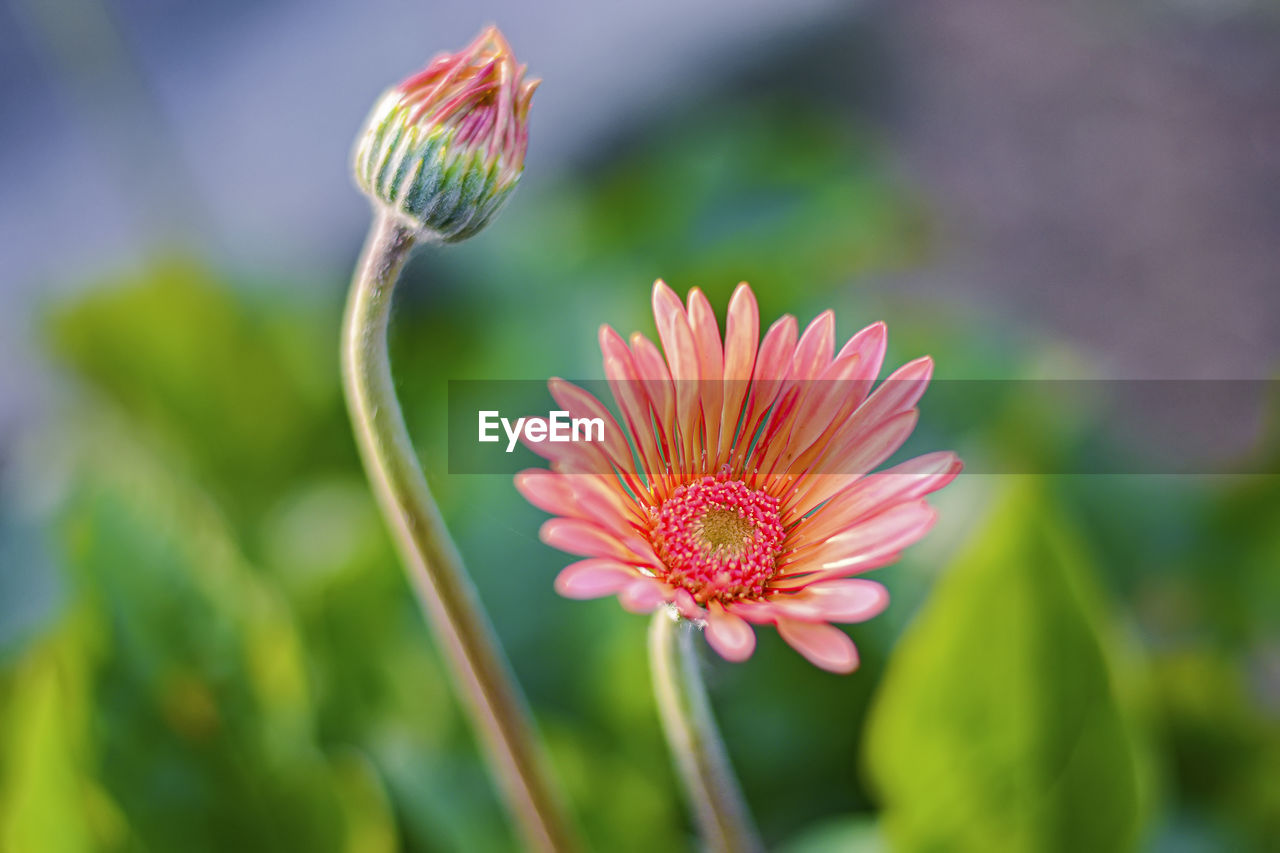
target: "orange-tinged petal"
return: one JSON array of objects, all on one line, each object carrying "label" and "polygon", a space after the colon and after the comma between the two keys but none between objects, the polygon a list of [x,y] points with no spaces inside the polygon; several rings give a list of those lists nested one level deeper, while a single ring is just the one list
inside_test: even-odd
[{"label": "orange-tinged petal", "polygon": [[702,421],[706,431],[705,446],[713,455],[718,448],[723,401],[723,354],[717,322],[712,308],[700,289],[694,287],[688,295],[688,314],[699,363],[699,377],[697,388]]},{"label": "orange-tinged petal", "polygon": [[[918,413],[913,410],[889,418],[859,440],[847,440],[837,448],[828,450],[821,462],[814,465],[793,492],[787,514],[788,521],[803,516],[862,477],[889,458],[909,437],[918,419]],[[855,432],[850,439],[860,438]]]},{"label": "orange-tinged petal", "polygon": [[646,555],[637,551],[616,536],[588,521],[570,518],[554,518],[544,522],[540,530],[540,537],[546,545],[580,556],[610,558],[627,561],[647,560]]},{"label": "orange-tinged petal", "polygon": [[616,594],[640,577],[633,568],[617,561],[597,558],[584,560],[571,564],[561,571],[555,581],[556,592],[562,596],[575,599],[592,599]]},{"label": "orange-tinged petal", "polygon": [[861,416],[873,421],[913,408],[925,392],[932,375],[933,363],[931,357],[925,356],[908,363],[895,371],[880,384],[858,411]]},{"label": "orange-tinged petal", "polygon": [[879,614],[889,605],[889,593],[883,585],[866,579],[838,579],[825,581],[804,587],[799,592],[776,596],[768,600],[767,605],[784,614],[788,618],[804,621],[853,623],[865,621]]},{"label": "orange-tinged petal", "polygon": [[853,673],[859,662],[856,648],[853,642],[843,631],[828,624],[785,619],[779,619],[776,624],[781,637],[797,651],[812,663],[826,670],[841,674]]},{"label": "orange-tinged petal", "polygon": [[806,329],[797,344],[788,376],[795,381],[805,381],[817,378],[831,364],[834,347],[835,320],[833,311],[827,310],[816,317]]},{"label": "orange-tinged petal", "polygon": [[713,602],[708,609],[707,622],[704,634],[712,648],[725,659],[734,662],[746,661],[754,651],[756,643],[756,637],[750,625],[740,617],[726,611],[719,602]]},{"label": "orange-tinged petal", "polygon": [[866,327],[850,338],[837,354],[837,359],[857,354],[861,357],[865,377],[873,380],[878,377],[882,366],[887,346],[887,328],[883,322],[877,322]]},{"label": "orange-tinged petal", "polygon": [[649,613],[668,602],[668,593],[664,585],[655,579],[647,578],[642,578],[629,583],[618,595],[619,601],[623,608],[633,613]]},{"label": "orange-tinged petal", "polygon": [[749,469],[746,458],[751,442],[782,387],[793,356],[798,332],[796,319],[790,315],[785,315],[772,325],[766,333],[757,354],[744,415],[742,437],[735,452],[732,456],[734,467],[738,470]]},{"label": "orange-tinged petal", "polygon": [[716,468],[728,462],[747,395],[749,381],[754,367],[759,334],[758,308],[753,294],[747,285],[741,283],[735,290],[727,310],[724,350],[724,398],[720,432],[721,437]]},{"label": "orange-tinged petal", "polygon": [[676,422],[681,448],[681,458],[687,469],[697,462],[693,452],[702,435],[701,410],[699,406],[698,383],[700,376],[698,355],[691,327],[682,303],[672,290],[660,280],[655,283],[653,291],[653,308],[658,332],[675,387],[676,403]]},{"label": "orange-tinged petal", "polygon": [[556,403],[569,413],[570,418],[599,418],[604,424],[604,441],[598,444],[608,456],[614,467],[629,474],[634,473],[635,465],[631,450],[621,429],[607,408],[590,393],[564,380],[553,379],[548,382],[550,392]]},{"label": "orange-tinged petal", "polygon": [[816,547],[779,561],[780,568],[787,569],[800,564],[813,565],[821,570],[813,579],[849,575],[864,570],[881,555],[897,552],[914,543],[924,536],[936,521],[936,512],[922,500],[894,506],[831,537]]},{"label": "orange-tinged petal", "polygon": [[918,499],[947,485],[958,475],[963,466],[956,454],[949,452],[937,452],[916,457],[884,471],[864,477],[834,496],[807,519],[799,538],[804,542],[819,542],[849,526],[855,521],[897,503]]},{"label": "orange-tinged petal", "polygon": [[581,509],[575,500],[567,478],[544,469],[529,469],[519,472],[515,477],[515,486],[522,496],[537,508],[554,515],[579,516]]},{"label": "orange-tinged petal", "polygon": [[676,588],[670,600],[683,618],[691,620],[702,620],[706,618],[707,612],[697,604],[691,593],[686,588]]}]

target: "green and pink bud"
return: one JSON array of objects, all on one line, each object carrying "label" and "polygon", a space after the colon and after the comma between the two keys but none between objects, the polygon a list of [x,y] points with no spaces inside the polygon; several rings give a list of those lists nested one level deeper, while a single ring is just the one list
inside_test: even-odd
[{"label": "green and pink bud", "polygon": [[412,225],[449,243],[465,239],[483,228],[510,195],[522,174],[527,146],[527,123],[530,101],[538,80],[524,80],[525,66],[517,64],[508,44],[496,27],[489,27],[459,53],[439,55],[422,71],[384,93],[369,117],[353,154],[356,181],[367,194]]}]

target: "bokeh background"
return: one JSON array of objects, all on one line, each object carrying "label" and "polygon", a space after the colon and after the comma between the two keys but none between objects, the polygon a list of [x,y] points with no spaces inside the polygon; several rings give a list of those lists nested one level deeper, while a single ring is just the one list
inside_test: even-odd
[{"label": "bokeh background", "polygon": [[[10,0],[0,6],[0,844],[5,853],[96,850],[502,851],[516,848],[362,481],[339,395],[336,341],[343,292],[369,217],[345,164],[357,127],[380,90],[495,21],[544,85],[535,98],[526,181],[498,222],[468,244],[414,256],[393,325],[393,357],[412,434],[539,721],[592,850],[694,850],[649,693],[642,617],[554,596],[550,580],[567,559],[537,542],[540,518],[501,476],[449,476],[445,466],[445,380],[598,377],[597,324],[650,333],[649,282],[703,287],[720,310],[738,280],[753,282],[765,317],[835,308],[842,337],[879,318],[890,324],[891,361],[932,353],[941,378],[1273,379],[1280,356],[1280,11],[1264,0],[1028,0],[521,2],[164,2],[160,0]],[[852,629],[865,663],[849,678],[817,671],[764,630],[756,657],[739,666],[708,658],[706,674],[731,752],[770,848],[793,852],[882,850],[1280,850],[1280,478],[1034,474],[1090,468],[1071,401],[1012,393],[960,435],[924,433],[972,462],[1011,458],[1025,476],[964,475],[937,498],[942,523],[897,566],[877,572],[895,596],[887,614]],[[1275,418],[1224,437],[1218,454],[1274,472],[1280,446]],[[1105,450],[1114,458],[1182,432],[1179,420],[1140,412]]]}]

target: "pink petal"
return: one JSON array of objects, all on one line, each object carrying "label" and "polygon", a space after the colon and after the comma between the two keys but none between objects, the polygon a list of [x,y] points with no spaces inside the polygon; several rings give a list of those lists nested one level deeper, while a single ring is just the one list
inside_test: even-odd
[{"label": "pink petal", "polygon": [[579,516],[579,508],[567,481],[564,476],[542,469],[528,469],[515,475],[514,482],[517,489],[524,498],[536,507],[554,515]]},{"label": "pink petal", "polygon": [[759,342],[759,319],[757,303],[750,287],[742,282],[735,290],[729,304],[726,317],[725,350],[725,379],[749,379],[754,365],[756,349]]},{"label": "pink petal", "polygon": [[831,362],[834,348],[834,335],[835,321],[834,314],[830,309],[817,316],[807,328],[797,344],[789,374],[790,378],[797,381],[805,381],[817,378]]},{"label": "pink petal", "polygon": [[779,619],[777,625],[780,636],[797,651],[812,663],[824,669],[836,673],[845,674],[855,671],[859,662],[856,648],[852,640],[842,631],[828,624]]},{"label": "pink petal", "polygon": [[564,568],[558,575],[555,581],[555,591],[562,596],[573,599],[593,599],[617,593],[626,587],[638,578],[636,571],[631,567],[613,560],[603,559],[589,559],[574,563]]},{"label": "pink petal", "polygon": [[690,289],[688,300],[688,312],[689,320],[699,358],[701,379],[719,382],[723,377],[723,354],[718,326],[714,312],[707,298],[699,288]]},{"label": "pink petal", "polygon": [[964,467],[955,453],[944,451],[919,456],[884,471],[864,477],[832,498],[807,519],[797,538],[803,542],[824,540],[855,521],[899,503],[918,499],[942,488],[951,482]]},{"label": "pink petal", "polygon": [[697,351],[699,363],[698,395],[706,433],[705,441],[707,450],[714,454],[719,448],[719,433],[723,403],[723,352],[715,315],[707,299],[700,289],[695,287],[689,292],[688,305],[689,320]]},{"label": "pink petal", "polygon": [[553,518],[544,523],[540,530],[540,537],[545,544],[566,552],[586,557],[605,557],[621,559],[625,561],[641,559],[643,555],[636,554],[615,536],[588,521],[570,518]]},{"label": "pink petal", "polygon": [[863,377],[874,380],[878,376],[883,363],[887,342],[887,328],[883,322],[877,322],[856,333],[841,349],[836,357],[838,359],[856,354],[860,355],[862,359]]},{"label": "pink petal", "polygon": [[[656,429],[658,443],[665,448],[674,448],[677,443],[677,425],[675,384],[671,377],[669,369],[657,346],[646,337],[637,333],[632,335],[630,342],[639,376],[643,381],[643,387],[651,402],[652,419],[657,425],[649,425],[649,429]],[[657,466],[654,470],[660,469],[666,462]]]},{"label": "pink petal", "polygon": [[700,370],[697,348],[684,306],[672,290],[660,280],[655,283],[653,291],[653,307],[655,320],[675,388],[676,406],[675,426],[680,436],[681,458],[687,466],[695,463],[695,446],[702,429],[702,414],[698,390]]},{"label": "pink petal", "polygon": [[868,555],[901,549],[917,541],[924,536],[936,520],[937,512],[922,501],[896,506],[828,540],[828,545],[836,545],[847,554],[824,564],[824,569],[839,569],[851,567],[866,559]]},{"label": "pink petal", "polygon": [[792,515],[803,515],[845,489],[891,456],[910,436],[918,420],[918,411],[910,410],[887,419],[868,432],[857,432],[840,438],[841,446],[825,451],[822,460],[811,467],[815,469],[797,489],[792,504]]},{"label": "pink petal", "polygon": [[718,603],[712,603],[709,608],[705,633],[708,642],[717,653],[730,662],[742,662],[749,658],[755,649],[756,641],[754,632],[750,625],[740,617],[728,612]]},{"label": "pink petal", "polygon": [[641,460],[647,470],[655,470],[661,463],[652,426],[648,383],[641,381],[639,369],[631,351],[623,340],[612,328],[605,325],[600,328],[599,338],[604,360],[605,374],[629,432],[640,450]]},{"label": "pink petal", "polygon": [[686,588],[676,588],[670,601],[675,605],[680,614],[689,620],[701,620],[706,618],[707,614],[696,602],[692,595]]},{"label": "pink petal", "polygon": [[722,411],[720,452],[717,457],[717,467],[727,461],[746,398],[749,382],[754,365],[759,337],[758,310],[754,296],[749,286],[741,283],[735,290],[730,302],[726,317],[726,329],[724,343],[724,399]]},{"label": "pink petal", "polygon": [[932,376],[933,364],[931,357],[923,356],[904,365],[887,377],[871,395],[859,410],[860,415],[872,421],[877,421],[914,407],[924,393]]},{"label": "pink petal", "polygon": [[677,295],[663,281],[659,280],[654,283],[652,298],[655,321],[672,377],[678,383],[682,380],[695,380],[699,379],[698,357],[693,335],[685,309]]},{"label": "pink petal", "polygon": [[[828,582],[833,579],[841,579],[853,574],[859,574],[894,564],[901,559],[901,551],[888,551],[858,566],[856,572],[837,570],[827,572],[815,570],[816,562],[805,559],[800,559],[790,566],[786,574],[776,576],[769,582],[769,590],[776,592],[795,592],[814,584]],[[742,612],[743,617],[752,620],[752,616]]]},{"label": "pink petal", "polygon": [[841,579],[826,581],[805,587],[797,593],[779,596],[769,600],[770,604],[785,613],[787,617],[803,621],[852,623],[866,621],[883,612],[889,602],[888,592],[882,584],[863,579]]},{"label": "pink petal", "polygon": [[867,430],[862,430],[855,436],[851,436],[838,447],[833,447],[817,465],[824,473],[843,474],[864,474],[879,465],[895,452],[910,436],[918,422],[919,410],[909,409],[888,417]]},{"label": "pink petal", "polygon": [[659,410],[669,416],[674,410],[674,389],[672,377],[668,366],[657,346],[651,340],[638,333],[631,335],[630,342],[639,376],[644,382],[650,398],[657,404],[662,403],[669,406],[669,410],[659,405]]},{"label": "pink petal", "polygon": [[637,525],[643,525],[645,520],[630,497],[626,496],[616,475],[574,474],[555,474],[566,482],[576,506],[573,511],[561,515],[589,520],[621,541],[629,540],[637,535]]},{"label": "pink petal", "polygon": [[[536,442],[530,441],[522,429],[519,441],[522,445],[537,455],[549,461],[558,470],[586,473],[600,473],[612,470],[612,462],[599,444],[592,442],[554,442],[546,441]],[[550,388],[555,383],[564,381],[553,377],[548,384]]]},{"label": "pink petal", "polygon": [[622,487],[616,475],[576,474],[559,474],[536,467],[516,474],[516,489],[533,505],[551,514],[592,521],[601,528],[621,539],[635,536],[635,524],[642,519],[636,512],[635,505],[623,497]]},{"label": "pink petal", "polygon": [[621,606],[628,611],[635,613],[649,613],[666,603],[668,598],[668,592],[661,582],[651,578],[641,578],[632,582],[622,589],[618,596]]},{"label": "pink petal", "polygon": [[[821,438],[835,433],[839,425],[866,395],[872,380],[858,377],[861,372],[860,356],[855,354],[838,359],[830,364],[819,379],[809,384],[808,394],[796,416],[796,428],[787,443],[787,451],[782,457],[788,465],[801,457],[817,456],[819,448],[814,447],[812,453],[806,452]],[[804,463],[792,467],[792,471],[798,470]],[[823,439],[822,444],[826,444],[828,439]]]},{"label": "pink petal", "polygon": [[[767,410],[773,403],[782,386],[794,353],[797,333],[797,322],[792,315],[784,315],[772,324],[760,345],[754,366],[742,436],[748,439],[753,436]],[[747,441],[740,439],[741,453],[745,454]]]},{"label": "pink petal", "polygon": [[922,500],[895,506],[829,538],[825,543],[792,556],[781,562],[788,575],[805,571],[804,566],[816,565],[822,568],[810,577],[811,582],[849,575],[883,565],[882,558],[913,544],[925,535],[936,520],[936,512]]},{"label": "pink petal", "polygon": [[635,466],[631,450],[621,429],[607,408],[589,392],[561,379],[551,379],[548,385],[551,394],[556,403],[569,413],[570,417],[600,418],[604,424],[604,440],[600,445],[605,451],[615,467],[623,471],[633,471]]}]

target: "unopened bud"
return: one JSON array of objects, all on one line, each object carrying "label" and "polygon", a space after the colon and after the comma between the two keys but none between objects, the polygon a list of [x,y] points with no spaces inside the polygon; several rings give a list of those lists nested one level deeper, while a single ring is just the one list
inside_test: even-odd
[{"label": "unopened bud", "polygon": [[353,154],[356,181],[367,194],[419,228],[449,242],[463,240],[483,228],[509,196],[522,174],[527,144],[527,119],[531,97],[539,81],[524,81],[525,66],[517,65],[507,42],[496,27],[490,27],[459,53],[439,55],[422,71],[384,93],[370,115]]}]

